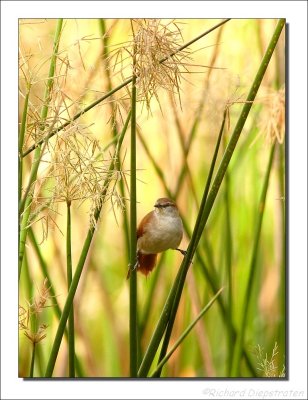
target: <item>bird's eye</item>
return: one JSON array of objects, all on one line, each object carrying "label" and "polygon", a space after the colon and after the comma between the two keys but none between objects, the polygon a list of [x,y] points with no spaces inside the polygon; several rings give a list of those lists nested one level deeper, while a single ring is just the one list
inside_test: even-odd
[{"label": "bird's eye", "polygon": [[155,207],[160,208],[165,208],[171,206],[171,203],[164,203],[166,204],[161,204],[155,205]]}]

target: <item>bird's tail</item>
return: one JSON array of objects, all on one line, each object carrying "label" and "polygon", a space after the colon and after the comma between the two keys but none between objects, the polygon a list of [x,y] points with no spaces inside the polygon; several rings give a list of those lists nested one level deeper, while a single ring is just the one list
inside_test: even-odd
[{"label": "bird's tail", "polygon": [[139,253],[138,256],[138,265],[137,270],[147,276],[154,268],[156,264],[157,254],[145,254]]},{"label": "bird's tail", "polygon": [[[137,258],[137,265],[136,269],[146,276],[153,270],[156,264],[157,254],[143,254],[139,252],[138,251]],[[129,269],[128,271],[127,278],[125,279],[129,279],[131,273],[131,269]]]}]

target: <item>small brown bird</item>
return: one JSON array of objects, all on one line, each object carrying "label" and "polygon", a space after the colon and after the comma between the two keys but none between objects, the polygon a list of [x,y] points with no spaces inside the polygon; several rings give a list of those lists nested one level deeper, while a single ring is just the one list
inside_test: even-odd
[{"label": "small brown bird", "polygon": [[[154,205],[155,209],[146,215],[141,221],[137,230],[137,261],[132,270],[136,269],[146,275],[154,269],[156,263],[157,254],[170,249],[179,250],[184,256],[187,252],[178,248],[183,236],[183,227],[177,206],[173,201],[167,198],[159,198]],[[127,277],[128,279],[130,275],[131,269],[129,269]]]}]

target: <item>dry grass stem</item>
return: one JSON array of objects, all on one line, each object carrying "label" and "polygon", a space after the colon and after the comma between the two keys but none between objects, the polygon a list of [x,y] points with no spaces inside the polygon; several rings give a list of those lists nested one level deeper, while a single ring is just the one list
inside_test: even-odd
[{"label": "dry grass stem", "polygon": [[270,146],[277,140],[278,144],[283,144],[285,135],[285,87],[283,87],[278,90],[267,89],[269,94],[257,100],[264,107],[261,116],[259,124],[259,133],[251,144],[251,146],[261,137],[265,138],[265,143]]},{"label": "dry grass stem", "polygon": [[[127,61],[130,61],[133,53],[133,48],[135,45],[136,61],[133,72],[136,77],[136,84],[138,95],[138,101],[144,102],[149,112],[151,100],[154,96],[160,106],[158,91],[159,87],[169,92],[173,97],[177,97],[180,102],[180,86],[183,72],[188,72],[188,66],[200,67],[200,65],[195,65],[190,62],[190,50],[186,49],[178,52],[178,49],[183,42],[181,31],[177,24],[172,20],[168,22],[157,19],[136,19],[132,20],[133,30],[133,40],[126,43],[126,46],[122,46],[113,56],[115,60],[113,68],[120,64],[120,71],[124,80],[124,71],[128,68]],[[129,56],[124,56],[123,51],[128,52]]]},{"label": "dry grass stem", "polygon": [[258,362],[258,370],[261,371],[264,377],[272,378],[277,377],[285,377],[285,368],[284,364],[281,371],[279,371],[277,362],[278,350],[278,345],[276,341],[271,355],[269,359],[267,352],[266,354],[263,349],[259,344],[256,349],[256,354]]},{"label": "dry grass stem", "polygon": [[280,90],[276,91],[271,90],[269,94],[265,97],[264,102],[264,113],[263,113],[260,125],[260,131],[264,136],[267,143],[272,144],[276,139],[280,145],[284,142],[285,130],[285,89],[283,86]]},{"label": "dry grass stem", "polygon": [[39,291],[38,295],[34,298],[32,302],[28,302],[27,307],[19,306],[19,329],[23,331],[25,335],[33,344],[38,343],[43,340],[46,336],[46,330],[48,326],[45,324],[38,324],[39,316],[43,311],[46,307],[50,307],[47,303],[51,297],[50,292],[50,288],[47,284],[47,278],[45,278],[41,288]]}]

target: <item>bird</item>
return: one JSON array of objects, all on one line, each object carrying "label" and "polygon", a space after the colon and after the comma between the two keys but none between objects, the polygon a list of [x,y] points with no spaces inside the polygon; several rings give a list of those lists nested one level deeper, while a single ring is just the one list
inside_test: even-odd
[{"label": "bird", "polygon": [[156,264],[157,254],[165,251],[169,249],[173,249],[181,252],[185,257],[186,251],[178,248],[183,238],[183,224],[176,203],[170,199],[165,197],[163,198],[159,198],[154,205],[154,210],[145,215],[139,224],[137,230],[137,255],[136,263],[133,267],[129,266],[127,277],[128,279],[132,270],[136,269],[143,274],[147,276],[152,271]]}]

